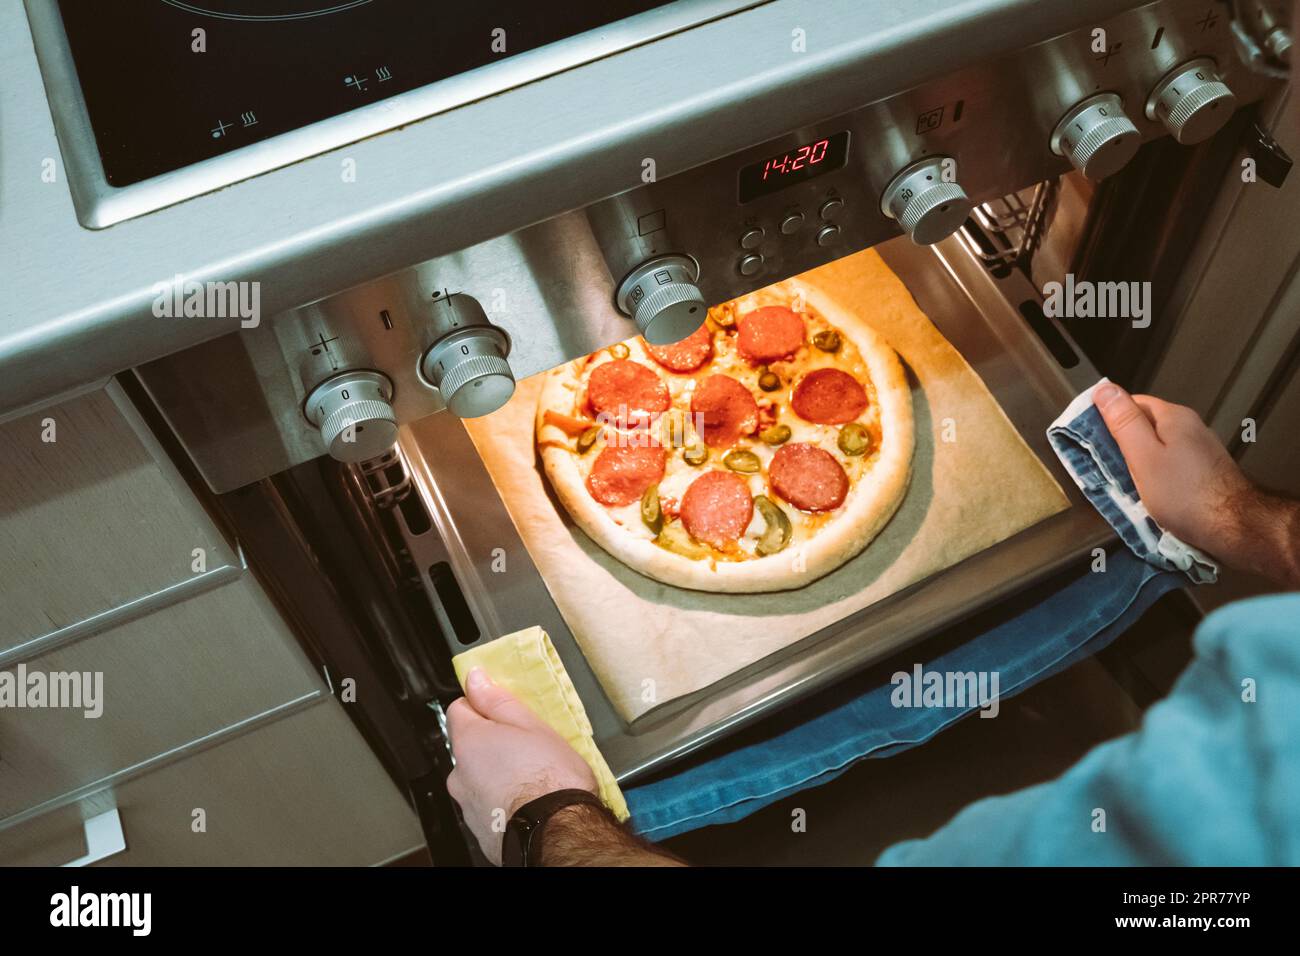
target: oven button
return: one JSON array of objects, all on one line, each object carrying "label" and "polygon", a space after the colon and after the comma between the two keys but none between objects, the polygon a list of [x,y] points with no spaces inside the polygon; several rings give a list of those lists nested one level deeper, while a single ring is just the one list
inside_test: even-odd
[{"label": "oven button", "polygon": [[473,418],[489,414],[504,405],[514,393],[515,380],[507,359],[511,342],[505,331],[493,325],[476,299],[461,292],[440,298],[434,305],[431,322],[434,341],[421,360],[420,371],[426,380],[438,389],[447,408],[459,418]]},{"label": "oven button", "polygon": [[838,197],[832,197],[822,204],[819,211],[820,218],[825,221],[830,221],[835,219],[843,209],[844,205],[844,200]]},{"label": "oven button", "polygon": [[620,283],[615,296],[616,305],[624,314],[632,316],[641,333],[649,344],[662,345],[677,342],[695,332],[705,319],[707,308],[702,294],[695,284],[699,273],[698,266],[693,258],[683,255],[665,255],[646,261],[631,271]]},{"label": "oven button", "polygon": [[794,212],[783,219],[780,226],[781,232],[785,235],[791,235],[799,231],[803,224],[804,220],[804,215],[800,212]]},{"label": "oven button", "polygon": [[741,258],[738,268],[740,273],[744,276],[752,276],[759,273],[762,269],[764,261],[762,255],[750,254]]},{"label": "oven button", "polygon": [[950,179],[951,157],[935,156],[916,162],[899,173],[882,194],[881,209],[886,216],[896,220],[903,229],[918,245],[931,245],[951,235],[963,225],[973,205],[960,185]]},{"label": "oven button", "polygon": [[817,232],[816,239],[818,246],[825,247],[838,243],[841,233],[841,228],[836,225],[826,225]]},{"label": "oven button", "polygon": [[1095,180],[1104,179],[1123,168],[1132,158],[1141,144],[1140,132],[1124,112],[1120,98],[1115,93],[1102,93],[1076,104],[1059,122],[1050,139],[1050,146],[1053,152],[1066,158],[1089,178]]},{"label": "oven button", "polygon": [[1148,119],[1160,121],[1179,143],[1186,145],[1199,143],[1213,136],[1227,123],[1236,105],[1235,96],[1218,75],[1214,61],[1208,58],[1199,58],[1176,68],[1157,84],[1146,104],[1145,112]]},{"label": "oven button", "polygon": [[304,410],[309,420],[318,427],[329,455],[340,462],[353,463],[376,457],[391,448],[397,439],[397,426],[394,412],[390,404],[393,392],[390,380],[382,374],[374,371],[350,371],[335,376],[319,384],[308,397]]},{"label": "oven button", "polygon": [[740,240],[740,247],[747,250],[752,250],[758,248],[765,237],[765,231],[760,227],[756,227],[748,230],[743,234]]}]

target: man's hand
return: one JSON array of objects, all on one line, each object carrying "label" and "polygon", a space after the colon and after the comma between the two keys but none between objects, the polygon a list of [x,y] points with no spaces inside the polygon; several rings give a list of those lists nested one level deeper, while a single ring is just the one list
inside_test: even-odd
[{"label": "man's hand", "polygon": [[1154,519],[1167,530],[1188,543],[1217,556],[1234,567],[1258,573],[1284,583],[1300,584],[1300,505],[1262,492],[1247,478],[1217,438],[1192,409],[1145,395],[1131,396],[1117,385],[1107,384],[1098,389],[1093,399],[1125,458],[1141,498]]},{"label": "man's hand", "polygon": [[500,864],[504,825],[518,808],[531,800],[557,790],[576,788],[597,793],[597,782],[588,764],[556,732],[509,692],[495,684],[481,668],[474,668],[466,677],[466,697],[455,700],[446,712],[456,766],[448,778],[448,789],[485,854],[495,864]]},{"label": "man's hand", "polygon": [[1223,539],[1222,523],[1255,489],[1217,438],[1192,409],[1145,395],[1131,396],[1117,385],[1102,386],[1094,396],[1097,406],[1126,460],[1142,499],[1157,522],[1178,537],[1198,547],[1211,549]]}]

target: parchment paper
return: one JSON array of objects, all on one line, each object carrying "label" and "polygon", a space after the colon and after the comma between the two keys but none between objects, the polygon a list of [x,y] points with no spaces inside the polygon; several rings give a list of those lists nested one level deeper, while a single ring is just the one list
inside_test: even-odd
[{"label": "parchment paper", "polygon": [[575,526],[552,495],[536,458],[532,427],[542,376],[522,381],[511,401],[498,412],[465,424],[557,606],[616,710],[629,722],[660,704],[703,688],[855,612],[967,558],[1068,507],[1065,494],[1015,430],[981,380],[916,305],[906,288],[872,249],[801,276],[847,307],[866,307],[869,320],[899,353],[909,370],[915,417],[916,445],[911,482],[905,499],[887,527],[862,553],[832,573],[800,589],[767,594],[725,595],[682,590],[645,578],[608,555]]}]

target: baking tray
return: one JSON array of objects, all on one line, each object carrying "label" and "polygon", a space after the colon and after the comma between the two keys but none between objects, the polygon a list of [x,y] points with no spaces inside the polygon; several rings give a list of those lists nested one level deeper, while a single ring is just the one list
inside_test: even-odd
[{"label": "baking tray", "polygon": [[[1017,305],[1040,297],[1020,273],[999,280],[990,276],[956,237],[926,249],[901,238],[877,247],[883,259],[906,285],[922,309],[983,380],[1012,423],[1069,496],[1069,508],[935,576],[888,597],[700,691],[672,700],[629,723],[614,711],[547,590],[461,421],[449,415],[437,414],[402,429],[400,446],[434,525],[422,535],[403,531],[442,623],[452,653],[531,625],[541,625],[551,636],[587,708],[599,746],[621,783],[646,774],[713,740],[892,654],[1054,573],[1114,540],[1113,532],[1082,497],[1047,445],[1045,429],[1072,397],[1099,377],[1080,352],[1071,368],[1065,368],[1034,333]],[[460,594],[449,596],[446,575],[431,576],[433,568],[449,569]],[[460,626],[454,606],[463,597]]]}]

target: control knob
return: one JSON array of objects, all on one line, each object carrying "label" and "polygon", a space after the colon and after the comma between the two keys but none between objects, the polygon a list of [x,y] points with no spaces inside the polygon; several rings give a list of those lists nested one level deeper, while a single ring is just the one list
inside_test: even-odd
[{"label": "control knob", "polygon": [[391,448],[397,439],[397,425],[391,402],[393,391],[391,381],[381,373],[365,370],[343,372],[321,383],[310,393],[304,409],[308,419],[318,427],[330,457],[342,462],[353,463],[376,457]]},{"label": "control knob", "polygon": [[480,304],[470,296],[458,293],[444,298],[436,305],[433,317],[435,341],[422,358],[420,369],[425,379],[439,390],[446,406],[458,418],[473,418],[488,414],[502,407],[514,393],[515,379],[507,359],[510,349],[510,339],[505,331],[491,324]]},{"label": "control knob", "polygon": [[1157,84],[1146,104],[1146,116],[1152,120],[1159,119],[1179,143],[1186,145],[1199,143],[1211,137],[1227,123],[1236,105],[1236,97],[1217,74],[1215,62],[1208,58],[1200,58],[1177,67]]},{"label": "control knob", "polygon": [[882,195],[881,210],[888,217],[896,220],[917,245],[931,245],[955,233],[965,222],[973,206],[962,187],[947,174],[953,160],[949,157],[930,157],[910,165],[895,176]]},{"label": "control knob", "polygon": [[665,345],[680,341],[698,329],[706,317],[707,309],[703,295],[695,284],[698,278],[698,266],[691,257],[680,255],[666,255],[649,260],[634,268],[619,285],[616,295],[616,302],[621,312],[632,317],[647,342],[654,345]]},{"label": "control knob", "polygon": [[1089,178],[1095,180],[1105,179],[1125,166],[1134,156],[1141,144],[1141,136],[1137,128],[1124,112],[1119,95],[1107,92],[1089,98],[1077,104],[1061,119],[1051,136],[1050,145],[1053,152],[1066,158]]}]

